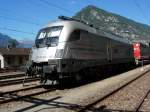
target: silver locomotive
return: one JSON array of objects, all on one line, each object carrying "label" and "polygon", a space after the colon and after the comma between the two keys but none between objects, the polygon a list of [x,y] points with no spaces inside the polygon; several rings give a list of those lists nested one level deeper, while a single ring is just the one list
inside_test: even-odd
[{"label": "silver locomotive", "polygon": [[49,84],[51,82],[58,82],[62,80],[63,79],[70,78],[74,78],[79,81],[81,81],[85,76],[86,78],[86,73],[83,71],[91,71],[97,66],[111,66],[123,64],[129,64],[134,62],[133,50],[132,45],[128,40],[124,39],[123,38],[113,34],[105,32],[101,30],[95,28],[90,25],[78,20],[61,16],[59,21],[53,22],[49,24],[40,30],[36,38],[35,42],[35,46],[32,48],[30,60],[30,64],[28,64],[27,70],[29,74],[36,73],[40,74],[41,76],[41,83],[45,84]]}]

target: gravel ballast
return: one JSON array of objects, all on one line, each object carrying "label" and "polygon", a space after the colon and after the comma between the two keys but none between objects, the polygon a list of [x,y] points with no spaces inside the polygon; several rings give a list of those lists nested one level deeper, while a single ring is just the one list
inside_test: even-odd
[{"label": "gravel ballast", "polygon": [[150,112],[150,94],[149,94],[144,101],[144,102],[141,107],[140,110],[142,112]]},{"label": "gravel ballast", "polygon": [[[144,70],[141,70],[141,68],[138,68],[134,70],[118,75],[101,81],[95,82],[94,83],[72,89],[71,89],[67,91],[63,94],[58,99],[50,101],[45,103],[41,103],[41,104],[36,106],[32,106],[34,102],[27,103],[21,104],[20,105],[13,108],[4,108],[0,109],[0,111],[3,111],[7,112],[7,110],[18,110],[29,107],[26,111],[31,112],[35,111],[42,112],[66,112],[75,111],[80,109],[80,107],[83,107],[91,103],[96,101],[112,91],[117,88],[125,84],[136,77],[137,77],[141,74],[149,69],[150,67],[149,65],[148,65],[144,67]],[[48,96],[42,97],[37,98],[39,99],[49,99],[53,96],[46,95]],[[15,105],[14,103],[13,105]]]},{"label": "gravel ballast", "polygon": [[149,90],[150,88],[149,83],[150,85],[150,72],[149,72],[143,76],[130,84],[113,95],[100,102],[100,103],[93,107],[96,109],[98,109],[102,107],[105,107],[105,109],[103,110],[119,112],[120,111],[134,111],[135,109],[138,105],[138,104]]},{"label": "gravel ballast", "polygon": [[4,73],[0,73],[0,76],[4,76],[11,75],[21,74],[21,75],[26,73],[22,72],[6,72]]}]

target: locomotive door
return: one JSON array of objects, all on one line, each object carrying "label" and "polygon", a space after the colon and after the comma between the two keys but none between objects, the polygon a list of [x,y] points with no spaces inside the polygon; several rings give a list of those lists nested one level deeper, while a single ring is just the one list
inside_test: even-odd
[{"label": "locomotive door", "polygon": [[111,40],[108,40],[107,43],[107,61],[110,62],[112,61],[112,45]]}]

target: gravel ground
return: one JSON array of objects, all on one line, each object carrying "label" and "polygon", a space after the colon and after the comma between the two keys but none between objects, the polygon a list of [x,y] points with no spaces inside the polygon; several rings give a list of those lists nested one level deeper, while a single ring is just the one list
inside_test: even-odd
[{"label": "gravel ground", "polygon": [[27,88],[27,87],[39,85],[39,81],[31,81],[33,82],[29,82],[25,83],[25,85],[24,87],[22,83],[20,84],[12,85],[0,87],[0,92],[3,92],[1,93],[5,92],[19,89],[23,88]]},{"label": "gravel ground", "polygon": [[55,90],[51,92],[49,92],[42,94],[27,98],[23,99],[19,101],[16,101],[5,104],[0,105],[0,112],[15,112],[13,111],[17,112],[28,111],[28,110],[33,108],[36,107],[43,105],[44,107],[44,105],[48,105],[48,101],[49,102],[53,101],[53,99],[57,99],[61,97],[62,95],[63,94],[67,92],[68,90],[66,89],[64,90]]},{"label": "gravel ground", "polygon": [[[9,85],[7,85],[0,87],[0,91],[1,93],[9,91],[17,90],[23,88],[27,88],[31,86],[34,86],[39,85],[39,81],[32,81],[30,82],[25,82],[25,84],[23,87],[23,82],[21,83]],[[23,72],[7,72],[5,73],[0,73],[0,85],[3,84],[3,81],[9,81],[21,79],[24,79],[24,75],[21,75],[25,73]],[[1,76],[8,76],[13,75],[11,76],[16,75],[19,74],[22,76],[20,77],[14,77],[3,79],[1,79]]]},{"label": "gravel ground", "polygon": [[[143,71],[140,70],[142,69],[136,69],[126,73],[124,73],[120,75],[100,81],[90,84],[76,88],[68,90],[61,98],[54,100],[50,102],[48,102],[48,105],[43,104],[36,107],[31,108],[25,111],[30,112],[34,112],[32,111],[39,112],[74,112],[87,105],[91,103],[96,101],[112,91],[117,88],[123,85],[129,81],[140,75],[144,70],[146,71],[146,66]],[[150,68],[147,68],[148,69]]]},{"label": "gravel ground", "polygon": [[[108,111],[112,111],[110,112],[115,111],[115,112],[124,111],[132,111],[136,108],[138,103],[139,103],[142,98],[147,92],[150,88],[150,72],[147,73],[147,74],[143,76],[139,79],[135,81],[123,89],[119,91],[113,95],[104,100],[92,108],[98,109],[103,108],[104,108],[105,112],[106,110]],[[149,112],[150,110],[150,109],[148,110]]]},{"label": "gravel ground", "polygon": [[24,72],[6,72],[4,73],[0,73],[0,76],[13,75],[20,74],[24,74]]},{"label": "gravel ground", "polygon": [[[9,81],[13,81],[20,80],[20,79],[24,80],[24,76],[20,77],[16,77],[4,79],[0,80],[0,83],[2,83],[6,81],[9,82]],[[31,78],[30,77],[30,79],[31,79]]]},{"label": "gravel ground", "polygon": [[102,98],[105,95],[109,93],[115,89],[123,85],[134,78],[138,76],[143,72],[150,68],[149,66],[146,66],[142,72],[141,69],[136,69],[126,73],[121,74],[117,76],[112,77],[107,79],[89,84],[79,87],[67,90],[56,90],[56,91],[45,94],[30,98],[26,99],[25,99],[22,101],[11,103],[8,105],[4,105],[0,106],[0,111],[5,112],[13,111],[20,112],[18,111],[37,112],[66,112],[75,111],[95,101],[98,99]]},{"label": "gravel ground", "polygon": [[35,93],[41,92],[45,90],[44,88],[34,88],[34,89],[22,91],[16,92],[12,94],[2,95],[4,96],[0,97],[0,101],[9,99],[19,97],[17,96],[22,96]]},{"label": "gravel ground", "polygon": [[146,99],[145,99],[143,104],[142,105],[140,109],[140,111],[145,112],[150,112],[150,93]]}]

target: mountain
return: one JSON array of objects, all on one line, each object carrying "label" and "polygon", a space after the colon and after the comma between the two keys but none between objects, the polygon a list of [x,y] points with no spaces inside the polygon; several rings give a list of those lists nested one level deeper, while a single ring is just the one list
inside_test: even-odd
[{"label": "mountain", "polygon": [[94,6],[87,6],[73,16],[73,18],[82,20],[83,21],[89,24],[91,24],[95,27],[103,30],[109,32],[113,33],[117,35],[119,35],[125,38],[127,38],[131,41],[136,41],[141,42],[145,44],[149,44],[150,42],[150,26],[136,22],[132,20],[116,14],[112,13],[106,11],[101,9]]},{"label": "mountain", "polygon": [[2,48],[6,48],[9,44],[9,47],[15,47],[19,44],[18,41],[14,39],[7,35],[0,33],[0,47]]},{"label": "mountain", "polygon": [[26,40],[19,41],[19,46],[17,47],[26,48],[31,48],[34,44],[34,40],[30,40],[26,39]]},{"label": "mountain", "polygon": [[34,42],[33,40],[25,40],[19,41],[15,39],[14,39],[11,37],[7,35],[0,33],[0,48],[7,48],[8,46],[11,47],[24,48],[31,48],[33,46]]}]

